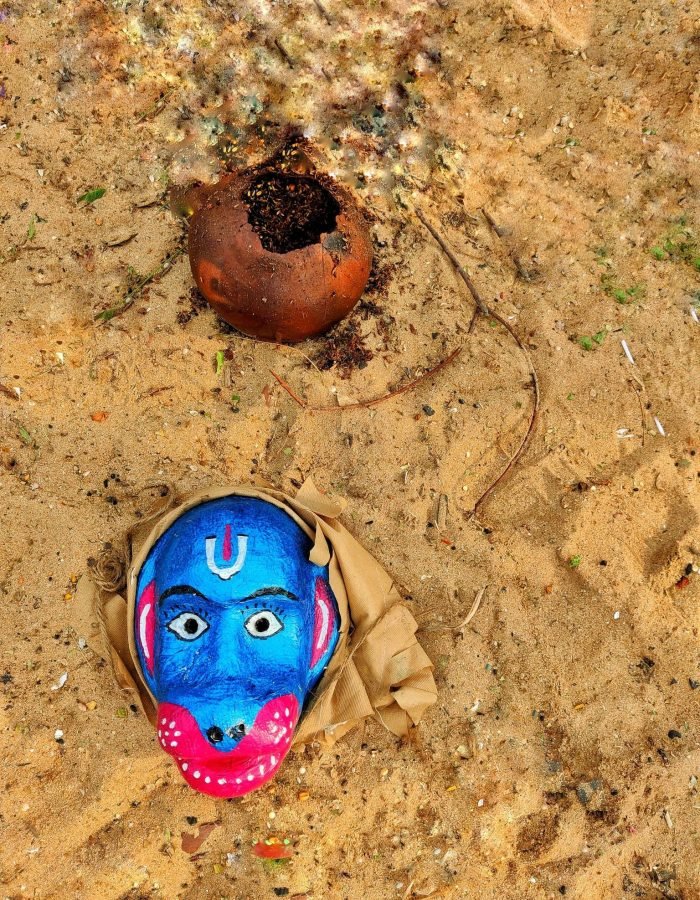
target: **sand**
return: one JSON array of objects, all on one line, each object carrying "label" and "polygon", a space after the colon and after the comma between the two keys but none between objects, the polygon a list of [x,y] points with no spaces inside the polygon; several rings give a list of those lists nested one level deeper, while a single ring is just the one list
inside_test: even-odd
[{"label": "sand", "polygon": [[[2,896],[14,898],[542,898],[700,898],[699,506],[700,286],[698,7],[692,3],[463,2],[359,3],[323,0],[330,25],[316,4],[7,0],[0,4],[1,319],[0,356],[0,571],[3,605],[0,739]],[[185,491],[230,480],[293,487],[310,474],[322,489],[348,497],[344,522],[395,576],[421,628],[421,638],[434,663],[440,698],[410,740],[400,744],[375,721],[351,733],[330,753],[311,746],[288,761],[272,785],[240,802],[213,802],[185,786],[145,720],[115,691],[109,668],[71,625],[75,577],[145,507],[144,486],[165,479]],[[269,106],[281,121],[302,122],[371,214],[377,273],[353,324],[367,364],[315,369],[334,348],[326,337],[289,349],[255,343],[222,329],[210,309],[198,307],[184,247],[186,225],[167,206],[166,188],[215,175],[222,118],[239,124],[249,159],[266,149],[260,114]],[[525,356],[498,323],[481,317],[470,335],[472,298],[414,212],[416,205],[436,225],[471,273],[485,300],[522,336],[540,379],[541,408],[526,455],[473,517],[473,504],[503,469],[525,433],[533,399]],[[380,396],[436,364],[458,346],[461,356],[417,388],[375,407],[328,414],[303,409],[274,381],[271,368],[311,404],[339,404]],[[292,860],[270,866],[253,854],[254,842],[272,836],[289,840]],[[183,851],[182,836],[216,822],[197,853]],[[481,607],[466,627],[456,630],[485,586]],[[508,234],[501,240],[483,219],[482,206]],[[166,261],[165,270],[141,291],[132,288]],[[92,203],[77,198],[98,187],[106,192]]]}]

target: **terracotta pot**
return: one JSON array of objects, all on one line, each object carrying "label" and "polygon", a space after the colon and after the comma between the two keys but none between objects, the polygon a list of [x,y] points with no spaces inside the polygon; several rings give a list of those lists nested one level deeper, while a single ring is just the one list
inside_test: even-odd
[{"label": "terracotta pot", "polygon": [[243,333],[264,340],[295,342],[321,333],[348,314],[360,298],[369,277],[372,261],[372,248],[367,227],[350,193],[316,171],[300,174],[266,166],[223,177],[216,185],[198,187],[187,196],[193,210],[189,233],[189,256],[193,275],[201,293],[221,317]]}]

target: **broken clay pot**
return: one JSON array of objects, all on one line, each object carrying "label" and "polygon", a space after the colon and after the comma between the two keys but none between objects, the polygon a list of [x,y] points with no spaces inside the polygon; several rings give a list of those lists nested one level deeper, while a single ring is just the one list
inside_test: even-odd
[{"label": "broken clay pot", "polygon": [[243,333],[263,340],[295,342],[321,333],[348,314],[360,298],[368,280],[372,262],[372,248],[367,226],[349,191],[313,169],[299,173],[269,164],[223,177],[217,184],[198,187],[187,194],[192,213],[189,235],[189,262],[198,288],[220,317]]}]

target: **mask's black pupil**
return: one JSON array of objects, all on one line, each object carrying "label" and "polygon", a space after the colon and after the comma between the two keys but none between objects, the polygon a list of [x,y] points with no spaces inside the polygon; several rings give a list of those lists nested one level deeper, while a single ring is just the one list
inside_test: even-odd
[{"label": "mask's black pupil", "polygon": [[189,634],[195,634],[198,630],[198,623],[196,619],[192,618],[188,618],[184,623],[184,627],[185,631]]},{"label": "mask's black pupil", "polygon": [[269,620],[263,617],[256,620],[255,625],[255,630],[261,634],[269,629]]}]

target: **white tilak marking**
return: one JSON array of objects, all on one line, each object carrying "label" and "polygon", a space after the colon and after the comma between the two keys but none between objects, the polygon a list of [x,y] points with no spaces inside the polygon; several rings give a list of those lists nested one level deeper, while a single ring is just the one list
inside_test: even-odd
[{"label": "white tilak marking", "polygon": [[330,617],[328,608],[326,603],[319,599],[316,605],[320,607],[322,622],[321,629],[316,647],[317,650],[324,646],[328,634]]},{"label": "white tilak marking", "polygon": [[206,776],[204,780],[205,780],[205,783],[209,784],[211,782],[211,778],[208,776]]},{"label": "white tilak marking", "polygon": [[188,767],[188,763],[184,762],[183,764],[182,762],[182,769],[183,771],[187,771]]},{"label": "white tilak marking", "polygon": [[220,778],[217,783],[220,785],[222,785],[226,784],[226,779],[224,778]]},{"label": "white tilak marking", "polygon": [[214,537],[205,538],[206,559],[209,570],[223,580],[227,580],[242,570],[245,562],[247,550],[248,537],[244,535],[237,535],[237,557],[232,565],[221,567],[217,565],[215,558],[215,552],[217,539]]},{"label": "white tilak marking", "polygon": [[147,660],[150,659],[150,653],[147,645],[146,634],[146,618],[151,608],[151,604],[149,603],[142,609],[139,621],[139,635],[144,655]]}]

